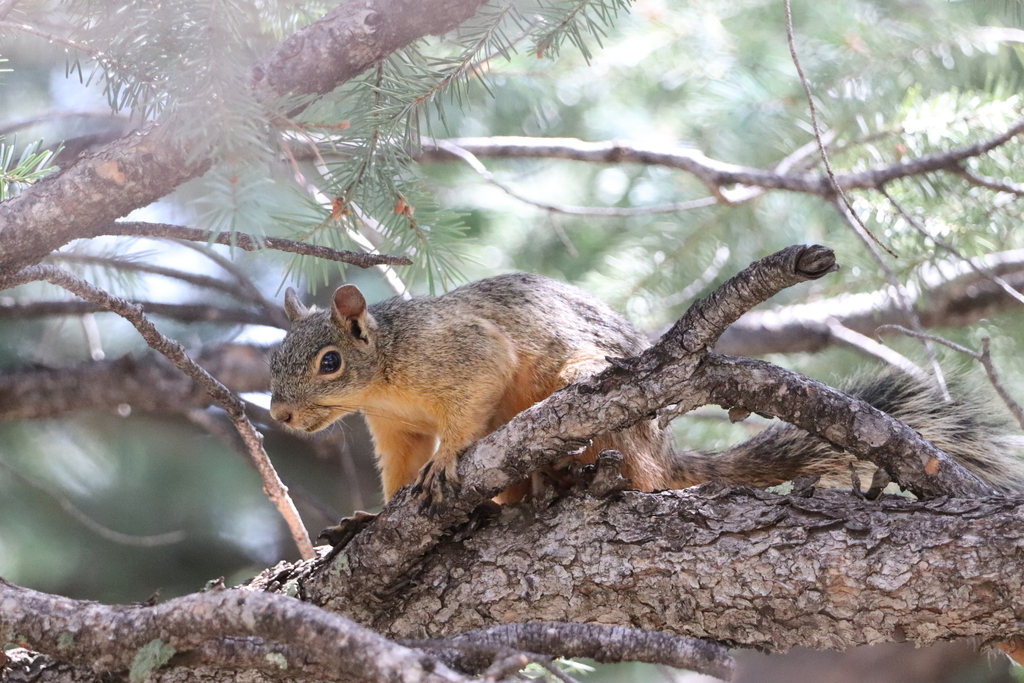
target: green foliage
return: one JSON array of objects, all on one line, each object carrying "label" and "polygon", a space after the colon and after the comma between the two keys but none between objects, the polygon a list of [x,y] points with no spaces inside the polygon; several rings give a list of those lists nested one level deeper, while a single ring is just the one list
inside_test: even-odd
[{"label": "green foliage", "polygon": [[42,149],[42,139],[37,141],[25,147],[18,154],[16,141],[10,145],[3,142],[4,138],[0,135],[0,201],[3,201],[19,193],[22,189],[55,169],[51,164],[54,155],[54,151]]},{"label": "green foliage", "polygon": [[535,7],[529,9],[529,14],[540,20],[541,30],[536,34],[534,53],[538,56],[557,57],[560,53],[561,47],[566,40],[577,49],[588,62],[593,55],[588,46],[588,39],[592,38],[599,43],[620,12],[629,11],[630,0],[615,0],[611,2],[601,2],[597,0],[578,0],[567,13],[562,3],[554,2],[537,2]]},{"label": "green foliage", "polygon": [[[110,108],[116,112],[126,110],[145,120],[159,115],[167,132],[198,156],[214,152],[223,159],[251,158],[266,147],[259,143],[266,126],[262,111],[247,85],[248,66],[272,40],[263,31],[256,5],[240,0],[176,0],[154,3],[143,0],[68,0],[65,4],[76,27],[76,41],[91,48],[86,55],[92,59],[93,69],[87,80],[101,79]],[[79,61],[73,62],[68,70],[83,75]]]}]

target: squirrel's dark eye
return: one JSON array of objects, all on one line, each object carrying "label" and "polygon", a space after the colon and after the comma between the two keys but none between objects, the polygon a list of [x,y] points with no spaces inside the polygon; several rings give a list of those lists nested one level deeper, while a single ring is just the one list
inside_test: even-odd
[{"label": "squirrel's dark eye", "polygon": [[320,358],[319,371],[322,374],[331,374],[338,371],[340,369],[342,362],[340,354],[336,351],[329,351]]}]

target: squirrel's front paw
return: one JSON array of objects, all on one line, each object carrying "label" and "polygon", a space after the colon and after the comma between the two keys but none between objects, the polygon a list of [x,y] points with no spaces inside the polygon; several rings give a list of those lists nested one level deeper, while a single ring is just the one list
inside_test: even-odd
[{"label": "squirrel's front paw", "polygon": [[417,479],[412,488],[412,495],[420,502],[420,511],[431,515],[437,506],[454,495],[459,482],[456,470],[456,461],[454,460],[447,466],[443,466],[436,460],[430,460],[421,470]]}]

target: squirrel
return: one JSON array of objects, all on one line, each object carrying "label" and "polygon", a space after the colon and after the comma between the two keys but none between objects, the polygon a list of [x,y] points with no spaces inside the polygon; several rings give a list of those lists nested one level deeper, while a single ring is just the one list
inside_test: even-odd
[{"label": "squirrel", "polygon": [[[416,483],[437,498],[445,481],[456,481],[456,463],[459,452],[554,392],[609,365],[608,357],[632,357],[651,345],[646,337],[604,302],[576,287],[537,275],[516,273],[479,280],[436,297],[394,298],[369,306],[357,286],[343,285],[334,292],[329,310],[306,309],[290,287],[285,296],[285,311],[293,326],[271,359],[272,417],[296,430],[315,433],[355,410],[362,412],[373,440],[386,502],[404,485]],[[802,475],[822,475],[831,485],[850,486],[850,463],[862,468],[875,468],[835,449],[826,441],[789,425],[776,426],[729,450],[713,453],[675,450],[669,431],[648,419],[621,431],[600,435],[575,459],[583,464],[592,463],[603,449],[615,449],[623,454],[622,473],[636,489],[648,491],[687,487],[713,480],[732,485],[772,486]],[[1002,418],[970,397],[946,403],[932,386],[888,370],[850,385],[845,390],[912,427],[998,490],[1024,490],[1024,471],[1011,453],[1021,445]],[[499,496],[498,503],[522,499],[530,489],[524,484]]]}]

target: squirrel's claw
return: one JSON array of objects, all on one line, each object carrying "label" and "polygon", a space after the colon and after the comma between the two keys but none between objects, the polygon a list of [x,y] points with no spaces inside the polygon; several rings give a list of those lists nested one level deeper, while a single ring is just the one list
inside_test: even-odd
[{"label": "squirrel's claw", "polygon": [[324,540],[337,551],[346,545],[363,529],[376,518],[376,514],[363,511],[355,511],[351,517],[345,517],[336,525],[322,529],[316,541]]},{"label": "squirrel's claw", "polygon": [[453,496],[458,485],[458,477],[455,471],[455,463],[448,467],[442,467],[436,460],[430,460],[421,470],[411,492],[414,498],[418,500],[420,512],[432,515],[440,504]]}]

